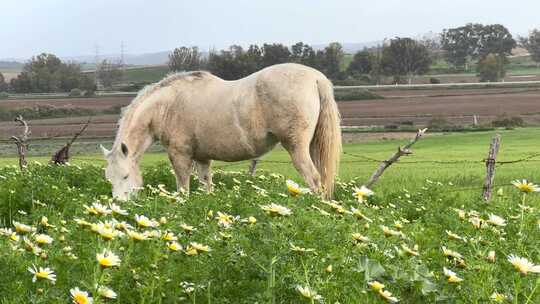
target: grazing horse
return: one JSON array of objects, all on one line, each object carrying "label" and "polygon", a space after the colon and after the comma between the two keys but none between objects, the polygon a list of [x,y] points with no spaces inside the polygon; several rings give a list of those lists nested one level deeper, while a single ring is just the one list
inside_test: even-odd
[{"label": "grazing horse", "polygon": [[175,173],[178,190],[189,191],[189,180],[192,168],[192,161],[196,163],[201,181],[205,184],[207,191],[212,191],[211,160],[236,161],[255,159],[270,151],[279,143],[288,151],[295,167],[305,180],[311,190],[329,198],[333,195],[334,181],[338,169],[341,151],[340,115],[333,94],[333,85],[320,71],[298,64],[280,64],[266,68],[236,81],[226,81],[207,72],[199,71],[173,74],[155,84],[145,87],[123,112],[111,152],[102,147],[107,162],[106,177],[112,184],[113,196],[124,201],[142,185],[142,179],[138,164],[142,155],[155,139],[159,140],[166,149]]}]

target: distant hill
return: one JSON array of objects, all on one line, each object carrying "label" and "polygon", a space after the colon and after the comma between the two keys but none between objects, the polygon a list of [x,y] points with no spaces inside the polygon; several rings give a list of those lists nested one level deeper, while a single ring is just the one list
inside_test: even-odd
[{"label": "distant hill", "polygon": [[19,72],[22,68],[24,64],[16,61],[0,61],[0,72]]},{"label": "distant hill", "polygon": [[[125,64],[130,65],[162,65],[168,63],[168,56],[171,51],[162,51],[158,52],[139,54],[125,54],[124,56]],[[87,55],[85,56],[77,56],[61,57],[62,60],[73,61],[84,63],[95,63],[95,55]],[[119,54],[106,54],[98,56],[100,60],[117,61],[120,59],[121,55]]]}]

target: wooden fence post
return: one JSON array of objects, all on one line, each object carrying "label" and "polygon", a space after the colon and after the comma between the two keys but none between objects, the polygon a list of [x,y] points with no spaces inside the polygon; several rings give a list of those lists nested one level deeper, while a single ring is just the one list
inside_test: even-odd
[{"label": "wooden fence post", "polygon": [[486,161],[486,176],[483,188],[483,197],[486,201],[490,200],[492,192],[492,188],[494,179],[495,171],[496,158],[500,147],[500,142],[501,138],[499,134],[493,137],[490,146],[488,157],[485,161]]},{"label": "wooden fence post", "polygon": [[29,127],[27,123],[20,114],[13,120],[19,123],[25,128],[21,137],[13,136],[12,135],[10,139],[16,144],[19,158],[19,163],[20,169],[24,172],[27,166],[26,154],[28,147],[28,138],[30,134]]},{"label": "wooden fence post", "polygon": [[250,166],[248,170],[248,174],[251,176],[255,176],[257,165],[259,161],[259,159],[253,159],[251,162]]}]

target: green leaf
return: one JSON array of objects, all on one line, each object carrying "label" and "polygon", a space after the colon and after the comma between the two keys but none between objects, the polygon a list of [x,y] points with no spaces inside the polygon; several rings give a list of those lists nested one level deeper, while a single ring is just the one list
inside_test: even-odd
[{"label": "green leaf", "polygon": [[437,285],[434,283],[426,279],[422,281],[421,290],[423,296],[424,294],[424,296],[430,293],[437,291]]},{"label": "green leaf", "polygon": [[358,271],[360,272],[364,272],[364,279],[366,282],[370,281],[375,278],[379,277],[385,274],[385,270],[379,262],[377,261],[370,260],[367,256],[362,256],[359,261],[358,266]]}]

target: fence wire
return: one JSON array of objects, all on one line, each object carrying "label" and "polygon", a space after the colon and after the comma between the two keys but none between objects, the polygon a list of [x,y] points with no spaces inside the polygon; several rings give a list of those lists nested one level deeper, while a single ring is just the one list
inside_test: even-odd
[{"label": "fence wire", "polygon": [[[436,160],[429,159],[427,160],[418,160],[408,161],[398,160],[395,164],[434,164],[445,165],[468,164],[485,164],[487,159],[473,160],[452,160],[454,161]],[[343,154],[356,159],[352,160],[342,160],[341,163],[378,163],[387,162],[385,160],[378,159],[363,155],[347,152],[343,152]],[[517,159],[505,161],[496,161],[496,165],[500,166],[513,164],[535,162],[540,162],[540,153],[536,153]],[[215,165],[211,166],[216,169],[219,169],[250,164],[248,163],[252,160],[248,160],[244,161],[234,162]],[[279,164],[290,165],[292,164],[290,160],[269,160],[261,159],[257,161],[260,164]],[[75,156],[71,159],[81,161],[92,161],[105,162],[105,159],[101,158],[79,156]]]}]

